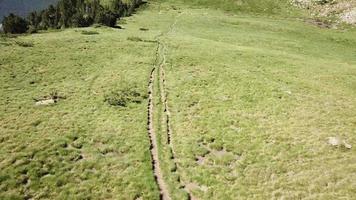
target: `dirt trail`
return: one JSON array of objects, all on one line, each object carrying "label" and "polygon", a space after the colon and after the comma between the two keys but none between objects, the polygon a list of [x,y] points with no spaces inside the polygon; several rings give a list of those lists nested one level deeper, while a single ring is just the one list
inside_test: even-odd
[{"label": "dirt trail", "polygon": [[[171,125],[170,123],[171,115],[168,103],[168,98],[166,90],[166,75],[165,71],[166,61],[167,47],[164,42],[160,41],[159,40],[159,44],[161,47],[162,61],[160,65],[159,64],[160,78],[159,76],[160,81],[161,101],[163,102],[164,106],[164,111],[166,115],[167,136],[167,143],[171,148],[173,153],[173,157],[175,157],[173,146],[171,143],[172,133]],[[169,30],[166,35],[168,35],[174,32],[179,17],[185,13],[181,13],[177,16],[176,16],[174,21],[171,25]]]},{"label": "dirt trail", "polygon": [[[151,146],[150,151],[152,159],[152,166],[156,182],[159,188],[160,194],[160,199],[165,200],[172,200],[166,183],[165,182],[160,166],[160,163],[158,153],[158,146],[157,137],[154,126],[154,104],[154,82],[159,81],[160,96],[163,108],[164,108],[164,114],[162,119],[162,123],[167,127],[166,132],[167,136],[167,140],[166,144],[161,145],[168,145],[168,147],[172,153],[172,160],[174,164],[177,168],[177,174],[180,168],[177,163],[176,156],[173,145],[172,140],[171,115],[169,107],[167,91],[166,86],[166,75],[165,70],[166,62],[167,46],[164,41],[163,37],[174,32],[178,19],[183,13],[181,13],[176,16],[174,21],[169,28],[168,32],[159,34],[156,38],[157,44],[158,44],[156,52],[156,64],[152,70],[150,74],[149,82],[148,87],[149,98],[148,103],[148,132]],[[180,178],[179,184],[183,186],[188,195],[190,200],[197,200],[192,195],[189,188]],[[158,70],[157,76],[159,77],[155,78],[155,75]]]},{"label": "dirt trail", "polygon": [[155,73],[156,67],[154,67],[151,72],[149,80],[148,89],[149,96],[148,105],[148,131],[150,142],[150,150],[152,161],[152,166],[156,182],[159,188],[160,192],[160,199],[165,200],[171,200],[171,198],[162,174],[158,155],[158,148],[156,134],[154,130],[153,121],[153,115],[154,111],[153,104],[153,86],[155,78]]},{"label": "dirt trail", "polygon": [[[168,101],[168,98],[166,82],[166,75],[165,68],[166,64],[167,46],[164,42],[163,40],[158,40],[160,53],[162,56],[162,60],[159,66],[159,74],[160,88],[161,94],[160,94],[164,109],[165,117],[165,121],[162,123],[166,123],[167,144],[169,147],[172,153],[172,159],[174,163],[174,164],[177,168],[177,172],[179,173],[180,168],[178,164],[176,159],[176,155],[172,141],[172,137],[173,131],[171,125],[171,114]],[[169,32],[168,30],[167,35],[174,33],[176,25],[180,16],[184,14],[185,13],[180,13],[180,14],[176,16],[174,21],[170,27]],[[196,198],[192,195],[190,190],[184,182],[180,179],[179,183],[183,186],[185,190],[188,194],[190,200],[196,200]]]}]

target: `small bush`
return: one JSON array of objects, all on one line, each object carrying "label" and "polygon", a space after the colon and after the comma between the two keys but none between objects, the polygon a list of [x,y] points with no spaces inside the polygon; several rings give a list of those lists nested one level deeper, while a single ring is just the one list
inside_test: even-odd
[{"label": "small bush", "polygon": [[15,41],[15,42],[18,46],[25,47],[32,47],[35,45],[31,42],[27,42],[19,41]]},{"label": "small bush", "polygon": [[118,18],[115,15],[115,14],[110,11],[106,10],[102,11],[96,16],[95,21],[97,23],[111,27],[114,27],[116,25],[117,21]]},{"label": "small bush", "polygon": [[72,26],[77,27],[89,27],[94,21],[89,15],[81,13],[75,13],[77,14],[73,15],[72,20]]},{"label": "small bush", "polygon": [[112,91],[104,96],[104,101],[108,103],[109,105],[116,106],[125,107],[130,103],[141,103],[144,98],[146,98],[144,94],[143,96],[138,90],[136,87],[125,87],[124,89],[120,89],[118,90]]}]

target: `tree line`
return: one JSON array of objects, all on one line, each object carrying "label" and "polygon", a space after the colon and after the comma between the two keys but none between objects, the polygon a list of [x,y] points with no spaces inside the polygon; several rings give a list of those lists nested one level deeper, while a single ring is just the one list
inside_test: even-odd
[{"label": "tree line", "polygon": [[101,24],[107,26],[114,27],[120,18],[131,15],[137,7],[138,8],[143,2],[141,0],[133,0],[129,3],[125,3],[121,0],[111,0],[109,5],[105,6],[101,5],[100,0],[61,0],[55,5],[50,5],[48,8],[41,11],[35,11],[30,13],[27,18],[23,18],[14,14],[4,17],[3,24],[3,31],[6,33],[24,33],[26,32],[33,33],[39,30],[56,29],[71,27],[88,27],[95,23]]}]

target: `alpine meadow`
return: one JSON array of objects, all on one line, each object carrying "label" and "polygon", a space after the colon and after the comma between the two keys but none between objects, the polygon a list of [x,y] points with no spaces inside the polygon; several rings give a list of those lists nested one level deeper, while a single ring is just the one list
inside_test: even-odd
[{"label": "alpine meadow", "polygon": [[9,10],[9,1],[0,1],[2,32],[0,36],[0,199],[8,200],[27,199],[79,199],[164,200],[306,199],[311,200],[356,199],[356,0],[96,0],[66,0],[50,1],[45,5],[36,0],[28,0],[27,4],[13,3],[14,10]]}]

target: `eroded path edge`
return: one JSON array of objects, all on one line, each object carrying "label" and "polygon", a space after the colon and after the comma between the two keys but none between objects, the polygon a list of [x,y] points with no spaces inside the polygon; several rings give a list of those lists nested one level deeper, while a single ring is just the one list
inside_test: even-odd
[{"label": "eroded path edge", "polygon": [[153,101],[154,87],[155,75],[156,67],[154,67],[151,71],[149,79],[148,90],[148,121],[147,126],[150,143],[150,151],[152,162],[152,167],[156,183],[157,183],[159,189],[160,195],[160,199],[165,200],[171,200],[171,198],[166,184],[164,180],[160,166],[158,151],[157,137],[154,128],[154,124],[153,120],[154,120],[153,116],[154,112],[154,105]]},{"label": "eroded path edge", "polygon": [[[150,74],[148,88],[148,121],[147,128],[151,146],[150,150],[152,161],[152,166],[155,180],[159,189],[160,195],[160,199],[165,200],[171,200],[171,195],[169,191],[168,187],[165,181],[164,175],[168,176],[171,174],[163,174],[160,164],[159,155],[159,145],[167,145],[168,148],[172,155],[171,160],[176,167],[177,171],[174,173],[178,173],[181,171],[177,161],[172,139],[173,130],[171,126],[171,114],[169,106],[166,82],[166,74],[165,70],[166,62],[167,46],[165,42],[164,37],[174,32],[178,19],[183,13],[181,13],[174,18],[174,22],[170,25],[169,29],[166,33],[162,33],[157,35],[156,40],[157,44],[156,55],[156,59],[155,64]],[[163,125],[166,127],[165,132],[167,140],[166,143],[158,144],[157,135],[154,125],[155,102],[154,101],[155,97],[155,89],[154,87],[157,80],[158,82],[160,92],[156,95],[159,95],[163,108],[162,118],[159,125]],[[188,195],[189,199],[195,200],[185,182],[181,179],[179,179],[177,184],[184,188]]]}]

